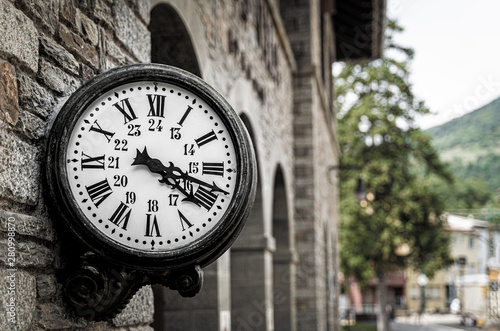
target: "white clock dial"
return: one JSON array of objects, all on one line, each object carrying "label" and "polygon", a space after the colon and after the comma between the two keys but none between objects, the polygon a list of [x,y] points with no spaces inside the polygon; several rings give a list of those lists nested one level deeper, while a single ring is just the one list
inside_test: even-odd
[{"label": "white clock dial", "polygon": [[71,195],[93,228],[118,245],[142,251],[169,251],[185,247],[201,239],[215,228],[226,212],[234,196],[237,183],[238,161],[232,136],[223,119],[202,99],[186,89],[161,81],[137,81],[106,90],[82,112],[70,134],[66,150],[66,171]]}]

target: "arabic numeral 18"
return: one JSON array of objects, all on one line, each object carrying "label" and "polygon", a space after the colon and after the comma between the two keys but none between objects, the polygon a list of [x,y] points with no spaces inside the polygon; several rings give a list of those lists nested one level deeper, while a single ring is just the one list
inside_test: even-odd
[{"label": "arabic numeral 18", "polygon": [[148,200],[148,212],[157,212],[158,210],[158,200]]}]

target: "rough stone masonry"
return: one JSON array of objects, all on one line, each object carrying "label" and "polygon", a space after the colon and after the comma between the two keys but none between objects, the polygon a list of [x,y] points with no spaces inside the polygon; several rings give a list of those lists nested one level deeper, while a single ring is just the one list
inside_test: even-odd
[{"label": "rough stone masonry", "polygon": [[153,330],[149,325],[153,318],[153,296],[150,287],[142,288],[123,312],[109,322],[89,323],[83,319],[74,317],[66,308],[56,274],[62,266],[58,236],[46,210],[41,174],[45,141],[51,121],[69,95],[84,82],[96,74],[115,66],[137,62],[149,62],[150,42],[147,26],[149,18],[149,1],[143,0],[112,1],[96,0],[0,0],[0,265],[0,330],[58,330],[62,329],[97,330]]}]

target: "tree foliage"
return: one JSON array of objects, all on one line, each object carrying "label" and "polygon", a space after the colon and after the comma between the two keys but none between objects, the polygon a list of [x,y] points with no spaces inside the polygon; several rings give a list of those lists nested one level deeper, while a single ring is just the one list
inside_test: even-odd
[{"label": "tree foliage", "polygon": [[[353,275],[362,283],[373,277],[384,277],[385,272],[411,266],[431,276],[439,269],[452,262],[449,252],[449,238],[439,217],[443,210],[440,197],[429,189],[429,174],[436,174],[451,181],[450,176],[431,144],[431,138],[415,125],[415,115],[430,112],[413,94],[408,68],[414,52],[410,49],[398,46],[393,41],[393,34],[402,30],[394,21],[390,21],[386,30],[386,56],[382,59],[364,63],[345,63],[335,82],[335,92],[337,96],[338,122],[338,133],[341,150],[340,168],[341,222],[340,239],[342,268],[347,275]],[[363,181],[368,195],[360,203],[354,195],[360,177]],[[408,253],[401,251],[409,247]]]}]

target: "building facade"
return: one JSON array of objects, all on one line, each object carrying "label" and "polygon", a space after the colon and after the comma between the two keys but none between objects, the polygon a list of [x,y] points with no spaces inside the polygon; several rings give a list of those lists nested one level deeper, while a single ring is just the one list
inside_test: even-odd
[{"label": "building facade", "polygon": [[[326,330],[338,330],[338,323],[337,178],[334,170],[339,158],[332,101],[331,63],[336,60],[367,59],[380,57],[386,1],[376,0],[337,1],[329,0],[169,0],[165,1],[125,0],[0,0],[0,244],[1,248],[0,325],[1,330],[52,330],[71,329],[94,330]],[[48,213],[43,176],[46,138],[53,120],[69,95],[90,78],[113,67],[140,62],[156,62],[176,66],[198,75],[219,91],[241,117],[252,138],[257,157],[258,175],[257,198],[245,228],[231,249],[206,269],[204,287],[195,298],[186,299],[164,287],[144,286],[121,313],[106,322],[89,322],[75,316],[65,304],[58,276],[65,269],[65,255],[69,249],[60,243],[61,233]],[[9,260],[9,246],[15,251],[15,260]]]},{"label": "building facade", "polygon": [[[417,311],[421,309],[423,299],[425,298],[425,308],[428,312],[437,311],[446,312],[450,311],[450,305],[453,299],[462,299],[465,294],[465,289],[471,286],[478,279],[482,280],[476,292],[471,293],[468,299],[468,309],[472,312],[486,314],[486,296],[492,293],[497,299],[497,294],[488,292],[488,265],[493,260],[498,267],[500,260],[500,232],[492,223],[472,218],[446,214],[446,226],[451,235],[451,256],[455,259],[455,264],[437,272],[425,287],[425,297],[423,295],[422,289],[416,280],[420,273],[414,270],[408,270],[407,291],[408,295],[407,302],[409,311]],[[471,307],[472,297],[482,298],[477,305]],[[494,307],[498,307],[497,301]]]}]

